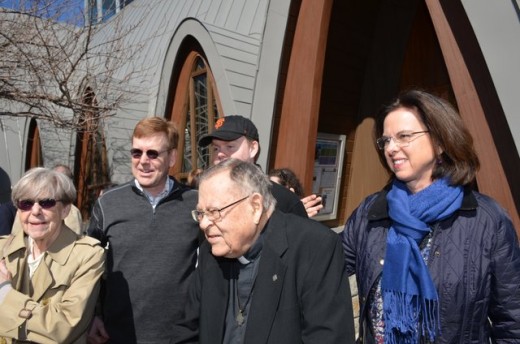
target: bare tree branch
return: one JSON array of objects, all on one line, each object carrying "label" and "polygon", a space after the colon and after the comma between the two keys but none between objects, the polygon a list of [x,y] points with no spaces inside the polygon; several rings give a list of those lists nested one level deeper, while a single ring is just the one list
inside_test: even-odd
[{"label": "bare tree branch", "polygon": [[[100,24],[85,23],[85,19],[81,11],[72,7],[77,5],[77,0],[27,0],[20,2],[19,8],[13,9],[0,8],[0,100],[3,104],[0,110],[0,116],[30,117],[51,122],[58,127],[79,130],[85,130],[86,121],[92,116],[101,121],[105,118],[114,115],[117,108],[133,96],[129,88],[129,82],[135,75],[144,71],[128,67],[141,47],[125,39],[132,32],[138,29],[144,18],[130,24],[124,22],[124,16],[118,14],[106,23]],[[89,129],[96,130],[91,125]]]}]

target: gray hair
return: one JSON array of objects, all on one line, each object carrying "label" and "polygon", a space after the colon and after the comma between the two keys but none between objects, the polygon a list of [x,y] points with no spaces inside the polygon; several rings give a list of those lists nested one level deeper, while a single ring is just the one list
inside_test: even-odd
[{"label": "gray hair", "polygon": [[276,205],[276,201],[271,192],[272,185],[268,177],[257,165],[237,159],[228,159],[220,163],[211,167],[202,173],[199,180],[199,185],[219,173],[229,171],[230,178],[240,189],[249,194],[258,193],[263,196],[263,205],[266,211],[273,211]]},{"label": "gray hair", "polygon": [[53,167],[53,170],[64,174],[70,178],[71,180],[75,180],[74,179],[72,171],[69,166],[62,164],[58,164]]},{"label": "gray hair", "polygon": [[30,199],[35,200],[43,198],[52,198],[60,201],[66,205],[70,204],[76,199],[76,190],[71,179],[62,173],[54,171],[50,169],[41,167],[37,167],[27,171],[22,177],[14,186],[12,190],[12,200],[15,205],[20,200]]}]

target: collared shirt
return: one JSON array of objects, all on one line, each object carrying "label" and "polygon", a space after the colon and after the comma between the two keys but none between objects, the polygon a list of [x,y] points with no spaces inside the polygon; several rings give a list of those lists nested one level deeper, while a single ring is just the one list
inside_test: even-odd
[{"label": "collared shirt", "polygon": [[41,254],[37,257],[33,257],[34,247],[34,241],[31,237],[27,237],[28,242],[29,244],[29,252],[27,256],[27,262],[29,270],[29,277],[32,278],[36,270],[40,264],[42,260],[45,253],[45,252],[39,253]]},{"label": "collared shirt", "polygon": [[147,198],[154,209],[158,203],[170,193],[173,188],[174,184],[174,182],[171,178],[167,178],[166,180],[164,189],[156,196],[155,197],[145,190],[142,187],[137,180],[136,178],[135,180],[135,184],[138,189],[143,192],[143,193]]}]

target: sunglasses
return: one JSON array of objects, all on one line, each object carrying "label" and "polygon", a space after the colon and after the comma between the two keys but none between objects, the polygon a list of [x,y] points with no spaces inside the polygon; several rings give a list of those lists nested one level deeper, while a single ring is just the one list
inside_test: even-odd
[{"label": "sunglasses", "polygon": [[[159,151],[151,149],[152,150],[147,150],[145,153],[149,159],[157,159],[161,153],[167,152],[171,149],[168,149],[163,151]],[[143,153],[142,149],[132,148],[130,151],[132,158],[139,159],[142,157]]]},{"label": "sunglasses", "polygon": [[17,201],[17,208],[21,210],[22,211],[27,211],[31,210],[35,203],[38,203],[41,208],[45,209],[49,209],[54,207],[59,200],[58,200],[47,198],[48,199],[37,200],[39,201],[29,200],[21,200]]}]

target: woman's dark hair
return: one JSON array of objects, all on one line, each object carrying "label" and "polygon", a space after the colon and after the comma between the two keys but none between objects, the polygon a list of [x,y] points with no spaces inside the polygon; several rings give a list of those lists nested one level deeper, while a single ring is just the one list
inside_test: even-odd
[{"label": "woman's dark hair", "polygon": [[[381,108],[377,116],[374,131],[375,138],[381,137],[384,130],[384,120],[389,113],[401,108],[409,109],[417,113],[427,129],[434,145],[441,148],[442,152],[432,173],[433,180],[443,177],[448,177],[452,185],[464,185],[472,183],[480,166],[479,160],[475,151],[471,135],[465,126],[460,116],[453,106],[446,101],[429,93],[418,90],[410,90],[401,94],[391,103]],[[384,150],[378,150],[379,157],[385,168],[389,169],[384,154]]]},{"label": "woman's dark hair", "polygon": [[291,170],[287,168],[282,168],[280,169],[274,169],[269,172],[269,176],[277,177],[280,181],[279,184],[287,188],[292,188],[297,196],[301,198],[304,196],[303,188],[300,182],[295,173]]}]

